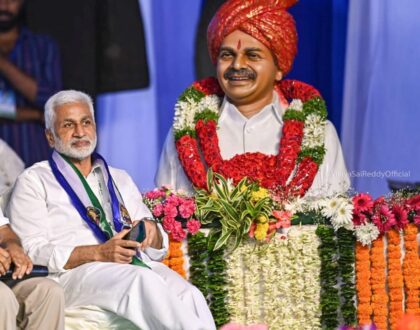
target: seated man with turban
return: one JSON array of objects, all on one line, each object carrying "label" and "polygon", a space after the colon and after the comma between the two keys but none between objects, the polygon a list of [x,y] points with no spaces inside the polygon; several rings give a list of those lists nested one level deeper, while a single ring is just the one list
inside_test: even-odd
[{"label": "seated man with turban", "polygon": [[315,88],[299,81],[281,80],[291,69],[297,50],[297,34],[294,19],[286,10],[297,0],[230,0],[221,6],[208,27],[208,46],[211,58],[217,69],[217,80],[211,78],[196,82],[181,95],[175,108],[174,124],[165,144],[156,179],[158,185],[166,185],[193,193],[193,187],[206,188],[206,170],[210,168],[235,182],[246,176],[267,188],[274,189],[289,196],[325,196],[346,191],[349,187],[349,180],[335,127],[326,118],[325,103]]}]

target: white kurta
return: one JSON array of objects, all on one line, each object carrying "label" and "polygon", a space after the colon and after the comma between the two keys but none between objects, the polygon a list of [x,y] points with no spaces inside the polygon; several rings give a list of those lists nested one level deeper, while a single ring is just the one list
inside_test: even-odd
[{"label": "white kurta", "polygon": [[[35,264],[48,266],[51,277],[59,282],[64,288],[67,308],[88,305],[95,305],[128,319],[142,329],[215,329],[214,322],[201,292],[163,264],[152,260],[159,260],[165,257],[169,239],[160,226],[164,239],[164,248],[160,250],[149,248],[142,254],[142,258],[153,270],[138,266],[99,262],[88,263],[67,271],[63,268],[75,246],[100,244],[98,240],[73,206],[67,194],[55,179],[48,162],[44,161],[34,165],[22,173],[17,180],[8,208],[8,214],[13,228],[22,240],[24,248]],[[132,219],[136,220],[151,216],[150,212],[144,204],[139,191],[129,175],[124,171],[109,167],[110,171]],[[111,218],[111,208],[109,194],[99,168],[95,166],[86,179],[107,213],[107,219]]]},{"label": "white kurta", "polygon": [[[281,137],[283,124],[282,117],[286,107],[279,104],[278,96],[274,93],[273,102],[265,107],[258,113],[250,118],[244,117],[233,104],[229,103],[225,98],[222,104],[217,133],[219,140],[219,147],[223,159],[229,159],[238,154],[249,152],[260,152],[265,154],[274,155],[278,154],[278,150]],[[350,183],[344,160],[340,143],[335,129],[332,123],[327,121],[325,132],[325,140],[326,154],[312,185],[305,196],[328,196],[348,190]],[[177,189],[182,189],[189,193],[193,192],[192,185],[181,166],[175,146],[172,129],[168,135],[162,152],[157,174],[155,179],[157,186],[165,185]]]},{"label": "white kurta", "polygon": [[0,207],[0,227],[5,225],[9,224],[9,223],[8,219],[4,216],[2,211]]},{"label": "white kurta", "polygon": [[0,138],[0,208],[4,207],[8,201],[9,193],[14,184],[16,179],[20,173],[24,170],[24,163],[16,153]]}]

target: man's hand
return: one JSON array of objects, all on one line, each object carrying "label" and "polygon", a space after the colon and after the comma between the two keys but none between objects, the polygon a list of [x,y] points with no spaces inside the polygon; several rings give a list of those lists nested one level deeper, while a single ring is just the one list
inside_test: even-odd
[{"label": "man's hand", "polygon": [[0,275],[5,275],[8,269],[10,268],[11,260],[10,254],[4,249],[0,247]]},{"label": "man's hand", "polygon": [[105,243],[99,245],[98,252],[98,261],[109,262],[115,262],[120,263],[127,264],[131,263],[133,257],[136,253],[136,249],[140,247],[140,243],[134,241],[128,240],[124,240],[123,237],[130,231],[127,229],[123,230]]},{"label": "man's hand", "polygon": [[12,276],[13,279],[18,279],[16,278],[22,279],[25,274],[30,274],[32,270],[33,266],[31,259],[25,254],[22,248],[19,244],[11,243],[7,245],[7,250],[10,256],[11,261],[14,265],[14,270]]},{"label": "man's hand", "polygon": [[156,222],[152,220],[144,220],[146,234],[146,238],[145,239],[141,244],[141,249],[143,250],[149,247],[151,247],[157,249],[161,249],[162,247],[162,241],[163,239],[160,231],[157,226]]}]

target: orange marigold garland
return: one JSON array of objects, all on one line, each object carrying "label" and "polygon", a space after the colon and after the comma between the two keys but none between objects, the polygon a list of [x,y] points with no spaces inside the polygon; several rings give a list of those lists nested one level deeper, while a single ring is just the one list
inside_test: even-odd
[{"label": "orange marigold garland", "polygon": [[370,251],[369,246],[365,246],[358,242],[356,244],[356,279],[357,301],[358,301],[357,308],[357,313],[359,325],[367,325],[371,323],[371,316],[372,312],[371,303],[371,287],[370,282],[371,278],[370,265]]},{"label": "orange marigold garland", "polygon": [[182,244],[182,242],[175,241],[170,234],[169,241],[169,249],[167,257],[163,260],[163,263],[179,274],[184,278],[186,278],[186,272],[184,266],[185,262],[184,258],[184,254],[181,248]]},{"label": "orange marigold garland", "polygon": [[404,229],[404,235],[405,255],[403,263],[404,287],[405,287],[406,299],[405,301],[406,305],[406,313],[409,313],[420,316],[419,299],[420,269],[419,271],[419,265],[418,245],[417,238],[418,228],[416,224],[410,223]]},{"label": "orange marigold garland", "polygon": [[388,286],[390,303],[389,306],[390,310],[389,311],[390,316],[389,320],[390,324],[390,329],[393,330],[397,329],[397,324],[403,315],[403,281],[401,259],[400,234],[399,230],[392,229],[387,233],[388,245]]},{"label": "orange marigold garland", "polygon": [[387,330],[388,324],[388,295],[386,289],[386,263],[384,253],[384,246],[383,237],[381,236],[372,243],[370,258],[371,264],[371,277],[372,299],[373,322],[376,326],[378,330]]}]

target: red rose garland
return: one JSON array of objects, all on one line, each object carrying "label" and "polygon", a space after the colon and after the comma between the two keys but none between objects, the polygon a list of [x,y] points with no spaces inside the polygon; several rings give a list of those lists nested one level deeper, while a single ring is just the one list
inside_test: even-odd
[{"label": "red rose garland", "polygon": [[[188,177],[197,188],[206,188],[206,168],[201,159],[198,147],[200,147],[206,165],[227,178],[232,178],[234,183],[238,183],[243,177],[247,177],[260,183],[264,187],[277,190],[278,193],[295,196],[303,196],[312,184],[318,169],[318,163],[310,156],[299,158],[303,137],[304,118],[284,118],[284,122],[278,156],[266,155],[258,152],[236,155],[228,160],[223,160],[220,152],[217,133],[217,120],[210,118],[196,120],[195,131],[188,133],[183,133],[176,143],[176,147],[182,165]],[[280,81],[275,87],[280,99],[300,99],[303,103],[320,97],[319,92],[309,85],[296,81]],[[209,78],[199,82],[195,82],[189,90],[206,96],[211,95],[224,95],[215,78]],[[297,165],[297,169],[289,184],[285,184]]]}]

